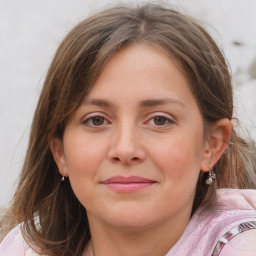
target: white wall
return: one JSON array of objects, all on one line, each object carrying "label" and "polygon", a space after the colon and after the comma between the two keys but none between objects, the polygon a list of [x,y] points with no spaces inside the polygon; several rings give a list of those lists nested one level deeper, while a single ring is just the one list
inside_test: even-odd
[{"label": "white wall", "polygon": [[[58,44],[66,33],[79,21],[92,12],[104,6],[119,2],[111,0],[18,0],[0,0],[0,132],[0,206],[7,204],[13,191],[15,183],[21,168],[26,149],[31,120],[37,99],[49,64]],[[237,113],[250,130],[252,136],[256,139],[256,129],[252,127],[252,122],[256,123],[256,81],[249,76],[247,71],[252,61],[256,59],[256,35],[255,31],[256,23],[256,1],[252,0],[174,0],[169,2],[182,7],[187,12],[199,19],[210,24],[209,28],[224,49],[232,67],[236,86],[236,94],[239,95]],[[234,46],[233,41],[241,42],[242,46]],[[216,27],[216,32],[211,26]],[[131,0],[126,2],[136,2]]]}]

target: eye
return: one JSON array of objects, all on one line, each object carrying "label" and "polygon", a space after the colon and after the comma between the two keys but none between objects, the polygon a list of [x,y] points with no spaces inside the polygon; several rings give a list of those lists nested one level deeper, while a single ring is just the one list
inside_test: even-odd
[{"label": "eye", "polygon": [[167,127],[165,126],[171,125],[175,122],[170,118],[160,115],[156,115],[158,116],[155,116],[149,119],[149,121],[147,123],[152,126]]},{"label": "eye", "polygon": [[104,117],[100,116],[95,116],[87,118],[84,122],[83,120],[83,124],[85,124],[87,126],[92,127],[96,127],[101,126],[107,123],[107,121]]},{"label": "eye", "polygon": [[159,126],[164,125],[170,121],[170,120],[165,117],[161,116],[157,116],[153,118],[153,121],[155,125],[161,125]]}]

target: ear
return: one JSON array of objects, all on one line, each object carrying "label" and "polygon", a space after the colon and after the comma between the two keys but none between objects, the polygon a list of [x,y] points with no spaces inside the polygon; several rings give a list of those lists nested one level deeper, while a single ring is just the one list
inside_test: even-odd
[{"label": "ear", "polygon": [[211,124],[205,144],[205,147],[203,157],[201,164],[201,171],[205,172],[210,171],[210,163],[213,167],[214,166],[220,158],[224,152],[226,148],[232,134],[233,128],[233,126],[232,121],[226,118],[222,118],[213,124]]},{"label": "ear", "polygon": [[56,164],[58,168],[61,175],[67,177],[68,175],[68,170],[65,155],[64,153],[64,149],[62,141],[58,138],[53,138],[50,142],[50,148]]}]

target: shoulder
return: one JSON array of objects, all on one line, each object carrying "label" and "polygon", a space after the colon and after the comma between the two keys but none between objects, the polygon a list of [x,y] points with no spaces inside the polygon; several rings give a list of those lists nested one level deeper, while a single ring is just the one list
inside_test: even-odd
[{"label": "shoulder", "polygon": [[229,255],[236,256],[255,256],[256,248],[256,229],[251,229],[246,231],[239,234],[230,240],[222,249],[219,255],[220,256],[231,256]]},{"label": "shoulder", "polygon": [[21,229],[21,224],[11,230],[0,244],[0,256],[34,256],[38,255],[30,248],[23,237]]}]

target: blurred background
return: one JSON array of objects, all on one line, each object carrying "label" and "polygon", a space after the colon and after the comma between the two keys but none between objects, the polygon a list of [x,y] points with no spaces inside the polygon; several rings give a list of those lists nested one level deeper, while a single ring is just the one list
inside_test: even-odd
[{"label": "blurred background", "polygon": [[[90,14],[105,7],[115,4],[121,1],[108,0],[0,0],[0,207],[8,204],[15,187],[22,165],[26,150],[32,117],[44,78],[55,51],[65,34],[76,24]],[[201,21],[223,50],[229,62],[233,76],[235,96],[235,116],[239,118],[241,125],[247,128],[251,137],[256,140],[256,34],[256,0],[167,0],[161,2],[167,2],[178,7],[182,11]],[[127,0],[122,3],[142,2],[143,1]]]}]

